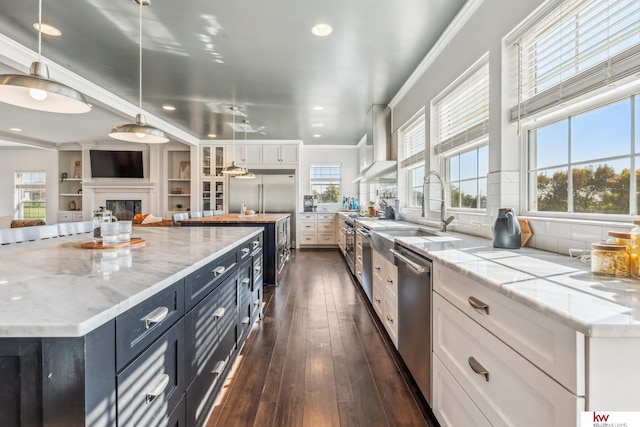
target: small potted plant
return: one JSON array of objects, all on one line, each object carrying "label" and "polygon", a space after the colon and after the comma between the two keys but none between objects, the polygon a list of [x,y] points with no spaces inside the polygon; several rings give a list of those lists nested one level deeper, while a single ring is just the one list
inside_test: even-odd
[{"label": "small potted plant", "polygon": [[179,211],[180,210],[183,208],[183,205],[179,203],[177,205],[176,203],[176,207]]}]

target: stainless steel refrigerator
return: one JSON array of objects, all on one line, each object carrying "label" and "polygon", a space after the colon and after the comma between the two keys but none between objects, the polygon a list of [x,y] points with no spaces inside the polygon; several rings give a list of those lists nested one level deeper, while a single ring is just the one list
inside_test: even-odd
[{"label": "stainless steel refrigerator", "polygon": [[249,180],[229,177],[229,213],[237,213],[241,212],[241,203],[245,201],[247,209],[254,210],[258,213],[291,213],[290,231],[291,239],[291,247],[295,248],[296,213],[295,170],[251,170],[257,178]]}]

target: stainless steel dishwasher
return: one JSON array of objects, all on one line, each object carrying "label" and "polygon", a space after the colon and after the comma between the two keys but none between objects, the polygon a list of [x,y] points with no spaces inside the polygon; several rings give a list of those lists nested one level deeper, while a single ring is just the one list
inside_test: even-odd
[{"label": "stainless steel dishwasher", "polygon": [[432,283],[431,276],[432,264],[430,260],[407,248],[396,244],[395,248],[391,250],[395,258],[398,269],[398,349],[401,356],[427,402],[431,407],[431,301]]},{"label": "stainless steel dishwasher", "polygon": [[372,270],[372,258],[371,235],[370,231],[364,227],[360,227],[355,231],[361,236],[362,246],[362,262],[363,266],[362,277],[362,287],[371,304],[372,303],[373,295]]}]

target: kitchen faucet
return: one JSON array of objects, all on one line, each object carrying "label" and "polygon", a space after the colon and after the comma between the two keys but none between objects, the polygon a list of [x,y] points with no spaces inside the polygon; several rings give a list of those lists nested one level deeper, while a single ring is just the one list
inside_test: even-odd
[{"label": "kitchen faucet", "polygon": [[423,181],[422,217],[426,217],[426,204],[427,200],[426,195],[426,188],[430,181],[430,176],[435,176],[439,181],[441,187],[440,222],[440,231],[444,232],[447,230],[447,226],[454,220],[454,216],[452,215],[448,217],[446,216],[445,193],[445,186],[444,181],[438,172],[432,170],[427,173]]}]

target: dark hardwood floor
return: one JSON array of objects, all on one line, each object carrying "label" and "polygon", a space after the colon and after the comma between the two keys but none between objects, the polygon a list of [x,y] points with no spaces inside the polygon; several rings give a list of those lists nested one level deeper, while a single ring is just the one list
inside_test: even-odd
[{"label": "dark hardwood floor", "polygon": [[206,427],[285,426],[299,427],[304,426],[435,426],[434,422],[423,416],[424,407],[417,404],[397,365],[385,339],[380,333],[350,275],[339,250],[299,250],[294,252],[279,287],[264,287],[264,320],[256,324],[242,351],[236,367],[224,387],[224,393],[217,403]]}]

